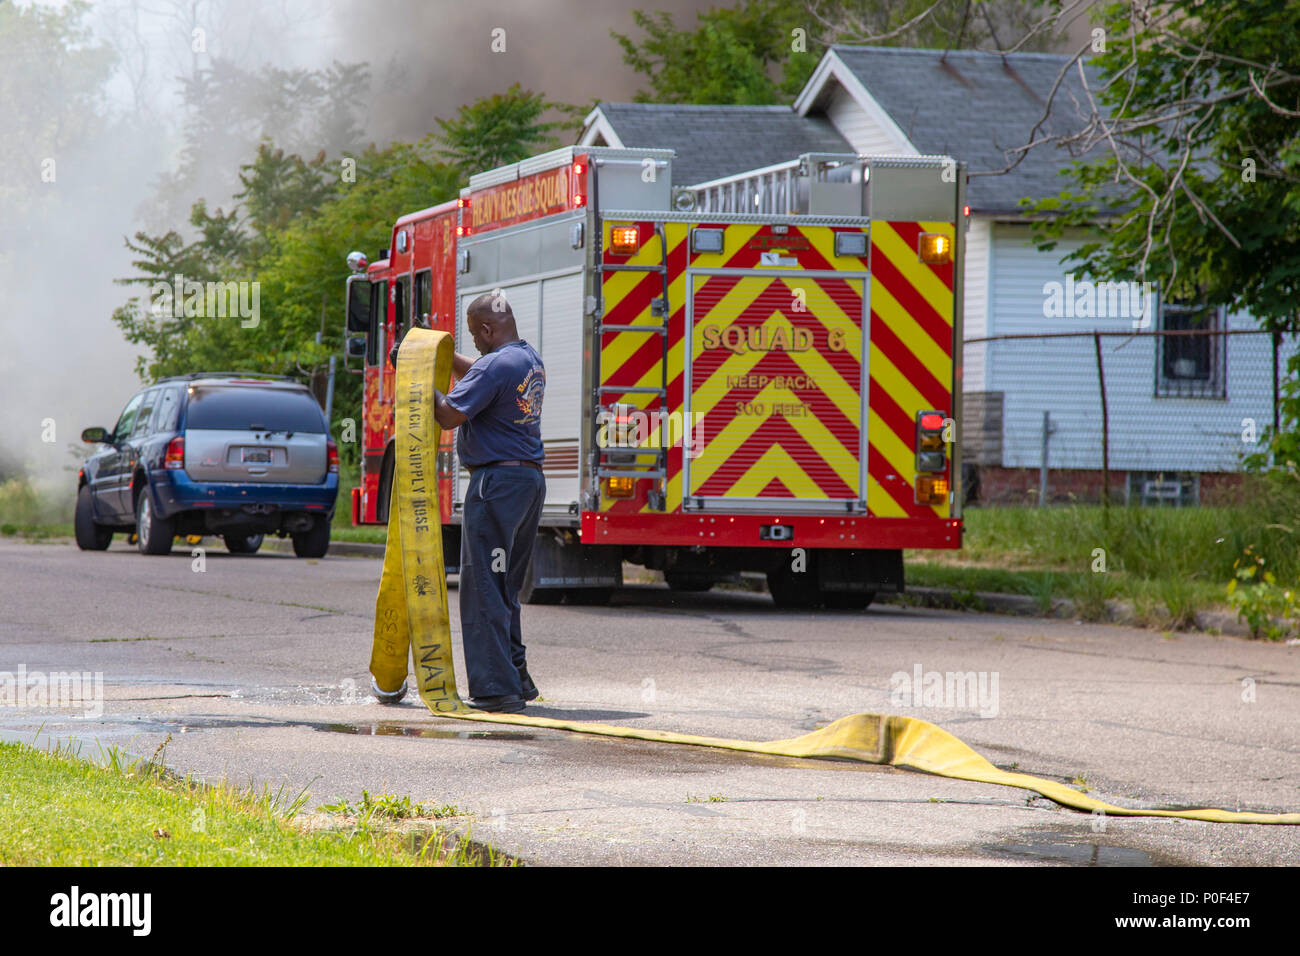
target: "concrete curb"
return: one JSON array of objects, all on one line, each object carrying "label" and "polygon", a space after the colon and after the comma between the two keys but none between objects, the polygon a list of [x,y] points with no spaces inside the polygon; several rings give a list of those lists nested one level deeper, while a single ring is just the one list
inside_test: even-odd
[{"label": "concrete curb", "polygon": [[[967,610],[1022,616],[1080,619],[1075,603],[1067,599],[1052,599],[1050,610],[1045,611],[1037,599],[1023,595],[986,592],[962,592],[930,587],[909,587],[904,595],[884,594],[877,597],[878,602],[948,609]],[[1195,615],[1195,627],[1187,630],[1250,638],[1251,634],[1247,625],[1232,613],[1219,611],[1197,611]],[[1105,617],[1098,622],[1140,627],[1132,602],[1108,600]]]},{"label": "concrete curb", "polygon": [[[1074,601],[1066,599],[1052,599],[1050,610],[1045,611],[1037,599],[1024,595],[993,592],[964,592],[941,588],[912,586],[903,595],[887,593],[876,596],[876,603],[971,611],[1027,617],[1047,617],[1059,619],[1079,619]],[[1248,626],[1232,613],[1219,611],[1197,611],[1194,631],[1250,638]],[[383,558],[386,545],[375,543],[332,541],[328,552],[332,556]],[[1138,626],[1133,605],[1125,601],[1106,601],[1106,617],[1100,622],[1128,626]],[[740,575],[739,589],[757,593],[766,593],[766,577],[761,573],[745,572]],[[262,547],[267,550],[292,553],[292,544],[288,539],[266,538]]]},{"label": "concrete curb", "polygon": [[[331,540],[327,556],[384,558],[385,545],[372,543],[337,541]],[[266,537],[262,545],[263,550],[287,553],[293,553],[292,541],[288,538]]]},{"label": "concrete curb", "polygon": [[[1049,617],[1059,619],[1079,619],[1075,603],[1067,599],[1052,599],[1050,610],[1045,610],[1037,599],[1024,595],[1006,593],[958,591],[934,587],[909,586],[904,594],[885,593],[877,596],[875,603],[971,611],[1029,617]],[[1195,616],[1194,631],[1251,638],[1249,627],[1234,614],[1220,611],[1198,611]],[[1112,600],[1106,602],[1106,617],[1100,622],[1127,626],[1139,626],[1132,602]],[[766,592],[765,576],[755,573],[743,573],[740,587],[746,591]]]}]

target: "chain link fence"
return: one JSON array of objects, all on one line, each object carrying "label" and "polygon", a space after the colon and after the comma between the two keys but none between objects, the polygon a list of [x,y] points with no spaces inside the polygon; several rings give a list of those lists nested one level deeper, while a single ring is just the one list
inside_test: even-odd
[{"label": "chain link fence", "polygon": [[1244,457],[1263,451],[1265,429],[1279,426],[1281,386],[1288,376],[1288,361],[1300,347],[1295,334],[1223,328],[1219,330],[1109,331],[1003,335],[965,340],[962,451],[964,496],[972,504],[1045,504],[1053,502],[1109,502],[1151,505],[1231,504],[1238,497]]}]

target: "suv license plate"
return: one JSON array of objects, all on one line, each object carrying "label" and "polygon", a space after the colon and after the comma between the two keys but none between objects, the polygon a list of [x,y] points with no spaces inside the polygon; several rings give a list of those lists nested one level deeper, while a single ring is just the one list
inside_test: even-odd
[{"label": "suv license plate", "polygon": [[264,449],[246,448],[242,450],[242,461],[245,463],[252,463],[267,464],[271,463],[272,458],[270,449]]}]

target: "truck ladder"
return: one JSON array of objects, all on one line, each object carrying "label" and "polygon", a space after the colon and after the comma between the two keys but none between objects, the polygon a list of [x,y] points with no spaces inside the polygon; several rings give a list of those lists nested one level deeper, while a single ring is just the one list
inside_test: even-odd
[{"label": "truck ladder", "polygon": [[[609,332],[645,334],[659,336],[661,353],[659,358],[660,382],[659,387],[641,386],[595,385],[596,411],[615,415],[615,408],[606,404],[604,397],[606,393],[648,395],[658,399],[658,408],[667,413],[668,320],[671,313],[668,297],[667,245],[663,223],[655,223],[655,233],[659,243],[660,262],[652,264],[597,264],[596,270],[599,275],[608,272],[625,272],[658,273],[662,283],[662,296],[651,301],[651,313],[662,321],[656,324],[605,323],[602,310],[595,321],[596,339],[596,382],[601,381],[600,359],[602,334]],[[667,447],[664,443],[664,428],[659,428],[659,447],[616,449],[602,448],[593,441],[593,473],[598,485],[604,478],[617,477],[663,480],[667,474]],[[648,456],[653,456],[653,461],[641,461]],[[612,453],[620,460],[608,460]],[[650,409],[637,409],[650,414]]]}]

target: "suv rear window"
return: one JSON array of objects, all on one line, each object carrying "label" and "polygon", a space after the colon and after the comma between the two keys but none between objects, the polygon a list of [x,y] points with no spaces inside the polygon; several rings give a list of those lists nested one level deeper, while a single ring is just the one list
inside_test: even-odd
[{"label": "suv rear window", "polygon": [[186,415],[186,428],[216,430],[245,430],[249,429],[306,433],[326,433],[326,428],[322,411],[314,397],[306,391],[261,388],[246,386],[208,386],[193,389],[190,395]]}]

